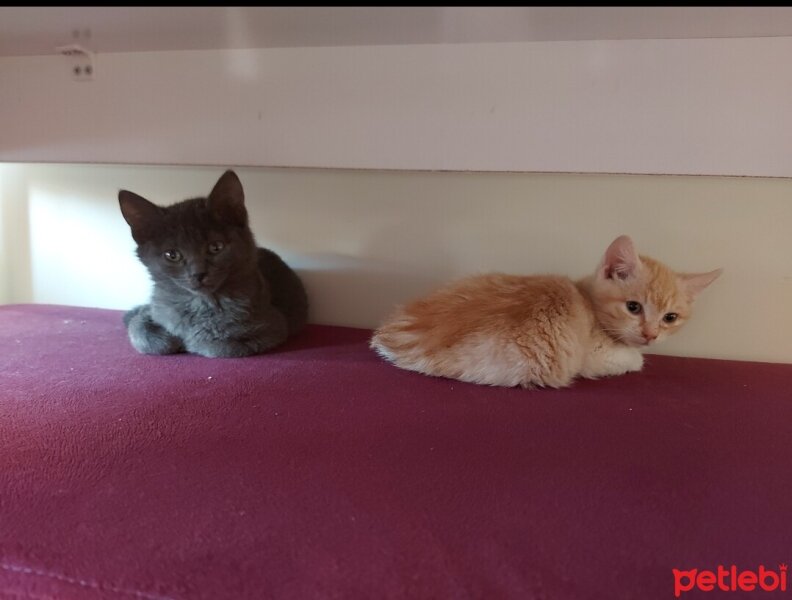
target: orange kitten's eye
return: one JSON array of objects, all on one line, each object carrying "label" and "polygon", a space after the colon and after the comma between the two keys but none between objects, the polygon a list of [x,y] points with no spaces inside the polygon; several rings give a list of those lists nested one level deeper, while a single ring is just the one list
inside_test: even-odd
[{"label": "orange kitten's eye", "polygon": [[179,262],[182,258],[181,253],[177,250],[169,250],[165,252],[164,251],[164,255],[167,260],[173,262]]},{"label": "orange kitten's eye", "polygon": [[632,314],[640,314],[642,311],[642,306],[639,302],[633,301],[627,301],[626,306],[627,310]]},{"label": "orange kitten's eye", "polygon": [[663,317],[663,321],[667,323],[672,323],[676,321],[678,317],[677,313],[670,312],[672,313],[666,313]]},{"label": "orange kitten's eye", "polygon": [[222,241],[216,241],[210,243],[208,249],[209,247],[209,252],[212,254],[216,254],[220,252],[224,249],[225,245]]}]

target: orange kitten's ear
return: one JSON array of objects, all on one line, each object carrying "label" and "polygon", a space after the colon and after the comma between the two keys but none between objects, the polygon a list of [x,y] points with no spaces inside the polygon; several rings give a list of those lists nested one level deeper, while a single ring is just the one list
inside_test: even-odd
[{"label": "orange kitten's ear", "polygon": [[678,274],[679,277],[688,293],[690,300],[694,300],[701,292],[721,275],[723,270],[721,269],[717,269],[707,273],[695,274]]},{"label": "orange kitten's ear", "polygon": [[628,278],[634,276],[640,265],[640,260],[630,237],[626,235],[622,235],[615,239],[610,245],[606,251],[598,270],[598,276],[607,279],[618,279],[623,280]]}]

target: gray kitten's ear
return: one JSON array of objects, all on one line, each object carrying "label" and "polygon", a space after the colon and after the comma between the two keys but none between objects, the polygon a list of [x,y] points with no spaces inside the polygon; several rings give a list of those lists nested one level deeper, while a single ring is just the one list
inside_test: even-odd
[{"label": "gray kitten's ear", "polygon": [[118,195],[119,203],[123,217],[129,225],[131,229],[133,239],[139,244],[146,240],[152,227],[158,222],[162,215],[161,208],[142,197],[132,192],[125,190],[121,190]]},{"label": "gray kitten's ear", "polygon": [[246,226],[248,222],[247,213],[244,203],[244,194],[242,184],[235,172],[228,169],[218,180],[208,197],[210,211],[222,222],[237,225]]},{"label": "gray kitten's ear", "polygon": [[621,235],[612,242],[606,251],[598,269],[598,276],[608,279],[624,280],[635,275],[640,268],[641,262],[630,237],[626,235]]}]

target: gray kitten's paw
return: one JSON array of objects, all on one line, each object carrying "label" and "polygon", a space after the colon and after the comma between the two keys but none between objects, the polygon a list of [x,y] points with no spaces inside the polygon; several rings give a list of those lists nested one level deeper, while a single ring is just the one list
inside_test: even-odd
[{"label": "gray kitten's paw", "polygon": [[147,306],[139,306],[125,314],[124,321],[127,326],[129,338],[132,345],[138,352],[145,354],[153,354],[158,355],[179,353],[184,351],[182,341],[169,333],[160,325],[150,318]]},{"label": "gray kitten's paw", "polygon": [[250,356],[259,353],[257,347],[253,344],[230,340],[223,340],[221,341],[215,341],[190,344],[188,349],[190,353],[195,354],[209,358],[238,358]]},{"label": "gray kitten's paw", "polygon": [[189,352],[211,358],[225,358],[244,357],[263,353],[273,349],[285,342],[290,334],[286,319],[280,311],[271,307],[266,312],[266,317],[256,324],[251,326],[243,333],[237,336],[224,339],[209,339],[203,336],[185,339],[185,346]]}]

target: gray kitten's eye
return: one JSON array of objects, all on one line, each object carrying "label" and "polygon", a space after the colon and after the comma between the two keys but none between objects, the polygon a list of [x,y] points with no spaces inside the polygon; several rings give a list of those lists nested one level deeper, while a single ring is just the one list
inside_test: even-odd
[{"label": "gray kitten's eye", "polygon": [[210,242],[208,249],[211,254],[216,254],[220,252],[225,248],[225,244],[221,241]]},{"label": "gray kitten's eye", "polygon": [[177,250],[172,249],[164,252],[164,255],[167,260],[171,262],[178,262],[183,259],[181,253]]},{"label": "gray kitten's eye", "polygon": [[663,321],[667,323],[672,323],[676,321],[678,317],[677,313],[670,312],[672,313],[666,313],[663,317]]},{"label": "gray kitten's eye", "polygon": [[640,314],[642,310],[642,306],[639,302],[633,301],[627,301],[626,306],[627,310],[632,314]]}]

